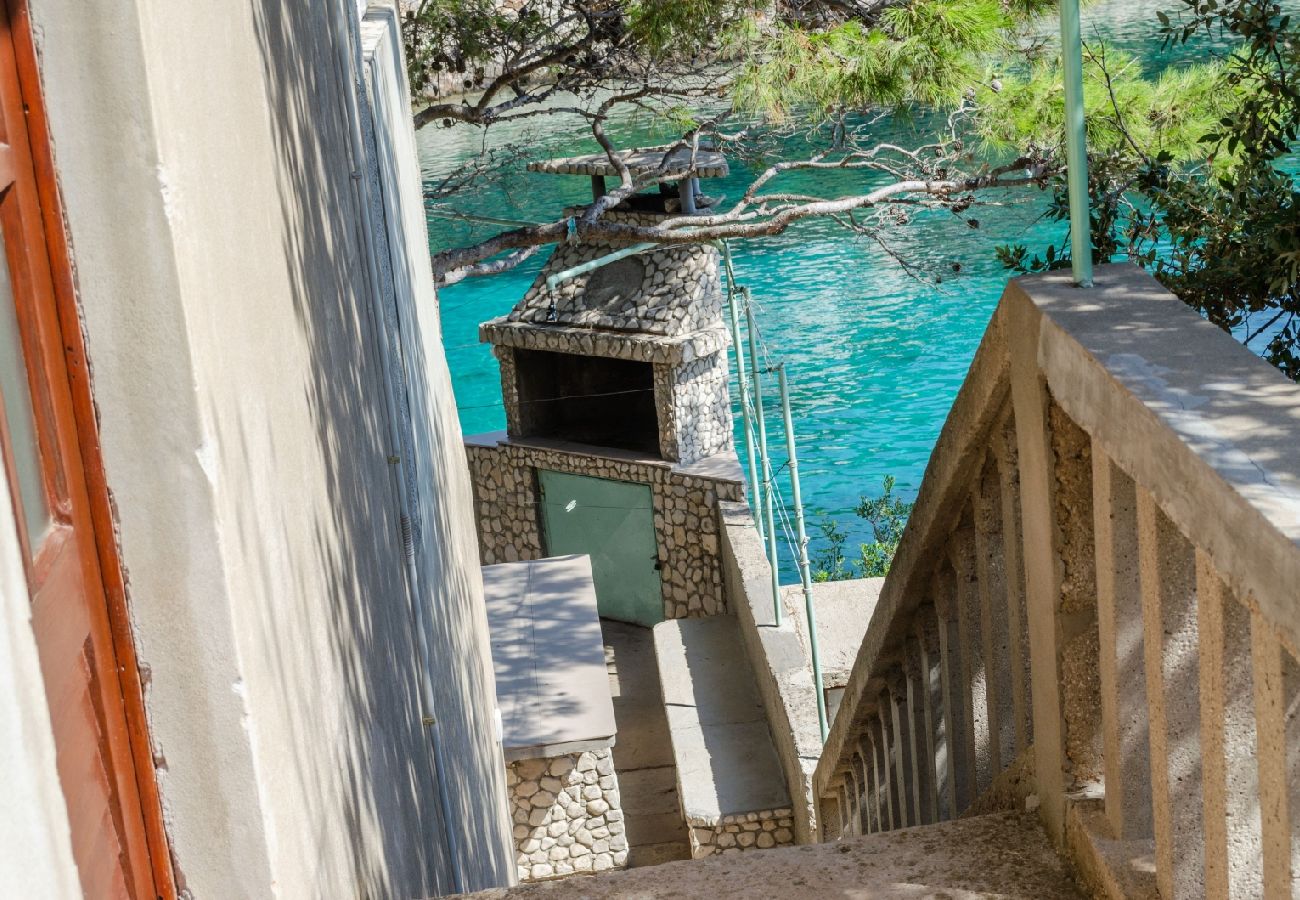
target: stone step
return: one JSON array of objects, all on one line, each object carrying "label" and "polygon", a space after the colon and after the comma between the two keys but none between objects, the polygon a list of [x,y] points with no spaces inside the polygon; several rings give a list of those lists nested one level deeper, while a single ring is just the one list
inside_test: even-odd
[{"label": "stone step", "polygon": [[[680,845],[686,855],[687,833],[677,794],[675,769],[671,766],[626,771],[619,773],[620,794],[625,812],[626,836],[634,850],[646,845],[654,847]],[[658,857],[658,850],[643,855],[646,859]],[[673,855],[666,858],[673,859],[686,857]]]},{"label": "stone step", "polygon": [[631,847],[627,860],[626,867],[631,868],[656,866],[675,861],[686,860],[690,858],[689,847],[685,840],[679,841],[639,845]]},{"label": "stone step", "polygon": [[920,900],[937,897],[959,900],[994,897],[1022,900],[1082,900],[1083,896],[1065,862],[1054,851],[1033,814],[1002,813],[828,843],[714,857],[504,889],[497,889],[474,895],[482,900],[543,897],[594,900],[629,900],[654,897],[720,898],[725,897],[778,897],[788,900],[855,896],[875,900]]},{"label": "stone step", "polygon": [[675,767],[669,766],[618,771],[619,789],[624,807],[639,816],[669,813],[680,816],[680,807],[677,796]]}]

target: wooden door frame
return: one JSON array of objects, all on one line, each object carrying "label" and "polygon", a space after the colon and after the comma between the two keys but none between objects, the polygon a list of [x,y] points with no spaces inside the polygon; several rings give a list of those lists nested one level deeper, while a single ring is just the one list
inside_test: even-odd
[{"label": "wooden door frame", "polygon": [[148,731],[142,683],[128,611],[124,574],[116,543],[113,511],[102,458],[69,244],[66,235],[48,121],[41,88],[40,68],[30,19],[29,0],[6,0],[20,91],[25,106],[27,135],[37,188],[46,249],[48,254],[58,329],[71,396],[80,460],[76,460],[84,474],[93,540],[108,613],[120,684],[142,823],[127,822],[128,838],[141,842],[147,850],[152,878],[151,895],[172,900],[177,894]]}]

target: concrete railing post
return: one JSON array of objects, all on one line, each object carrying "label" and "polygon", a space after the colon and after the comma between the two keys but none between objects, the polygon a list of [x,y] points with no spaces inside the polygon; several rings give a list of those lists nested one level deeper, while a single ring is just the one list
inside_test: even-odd
[{"label": "concrete railing post", "polygon": [[845,775],[845,782],[848,798],[846,834],[855,835],[859,833],[858,823],[860,819],[859,815],[861,794],[857,770],[850,758],[848,770]]},{"label": "concrete railing post", "polygon": [[1008,617],[1008,597],[1002,521],[1001,480],[995,460],[989,458],[973,491],[971,499],[975,522],[976,568],[981,620],[981,635],[986,671],[985,681],[989,728],[989,764],[992,778],[996,776],[1014,760],[1015,731]]},{"label": "concrete railing post", "polygon": [[1300,843],[1300,744],[1300,722],[1294,711],[1294,700],[1300,693],[1300,668],[1283,646],[1276,632],[1258,612],[1252,615],[1251,638],[1258,759],[1259,798],[1263,856],[1262,877],[1265,897],[1295,897],[1300,889],[1300,860],[1296,856]]},{"label": "concrete railing post", "polygon": [[1054,543],[1052,453],[1047,420],[1048,393],[1038,366],[1038,349],[1042,315],[1027,299],[1017,298],[1001,307],[1011,363],[1010,373],[1019,465],[1026,609],[1033,680],[1031,686],[1036,781],[1042,818],[1051,838],[1059,845],[1064,841],[1065,804],[1064,791],[1064,726],[1060,691],[1061,673],[1058,646],[1057,610],[1060,588]]},{"label": "concrete railing post", "polygon": [[922,680],[922,733],[924,741],[923,756],[927,786],[924,811],[932,823],[953,817],[948,811],[943,787],[948,768],[947,736],[944,732],[942,720],[942,675],[939,654],[938,620],[933,606],[927,604],[917,611],[914,627],[917,642]]},{"label": "concrete railing post", "polygon": [[854,807],[854,816],[852,826],[854,833],[861,835],[868,833],[867,820],[867,800],[870,790],[865,761],[860,748],[852,756],[851,766],[854,777],[856,789]]},{"label": "concrete railing post", "polygon": [[992,450],[997,461],[1000,479],[1002,542],[1006,576],[1007,623],[1009,642],[1009,665],[1011,676],[1016,755],[1024,752],[1032,743],[1032,712],[1030,702],[1031,677],[1027,620],[1025,609],[1025,583],[1022,557],[1023,539],[1020,517],[1020,492],[1014,415],[1009,415],[995,430]]},{"label": "concrete railing post", "polygon": [[1200,757],[1199,644],[1197,613],[1195,550],[1163,513],[1148,492],[1139,485],[1137,492],[1137,511],[1140,579],[1143,599],[1144,647],[1150,729],[1152,808],[1156,843],[1157,881],[1162,897],[1169,900],[1204,896],[1202,777]]},{"label": "concrete railing post", "polygon": [[864,732],[858,736],[857,744],[859,757],[862,764],[863,777],[866,788],[863,794],[860,815],[860,826],[863,834],[874,833],[880,830],[876,817],[876,795],[878,787],[874,774],[874,751],[869,732]]},{"label": "concrete railing post", "polygon": [[881,743],[883,768],[882,777],[885,790],[887,817],[890,829],[905,827],[907,823],[903,809],[902,796],[899,786],[899,756],[895,739],[896,735],[893,724],[893,706],[888,691],[882,690],[879,696],[877,711],[877,717]]},{"label": "concrete railing post", "polygon": [[973,779],[974,773],[974,745],[967,711],[966,690],[962,677],[964,663],[961,657],[960,619],[957,608],[955,576],[951,568],[945,566],[933,578],[931,591],[938,624],[941,697],[948,766],[944,788],[947,798],[948,818],[954,818],[967,808],[974,799]]},{"label": "concrete railing post", "polygon": [[894,666],[889,672],[886,679],[892,725],[891,735],[893,752],[895,757],[894,780],[900,815],[900,827],[908,827],[920,824],[916,813],[915,782],[912,750],[912,737],[907,706],[907,692],[906,677],[900,666]]},{"label": "concrete railing post", "polygon": [[889,805],[889,781],[886,749],[878,718],[873,717],[868,723],[867,729],[872,749],[872,772],[875,789],[874,798],[874,815],[879,831],[893,830],[894,824]]},{"label": "concrete railing post", "polygon": [[1250,612],[1225,588],[1205,553],[1196,553],[1196,585],[1200,649],[1201,753],[1203,773],[1205,840],[1205,889],[1208,897],[1263,896],[1262,874],[1256,864],[1262,857],[1259,809],[1260,803],[1252,669]]},{"label": "concrete railing post", "polygon": [[989,787],[995,774],[992,764],[992,733],[989,717],[988,690],[988,675],[984,652],[983,606],[976,571],[976,537],[974,528],[963,526],[953,533],[950,549],[950,560],[955,573],[955,602],[958,622],[961,694],[958,701],[963,704],[962,715],[970,727],[964,752],[966,765],[971,778],[970,803]]},{"label": "concrete railing post", "polygon": [[836,798],[839,802],[840,826],[840,834],[841,838],[854,833],[849,830],[849,785],[848,780],[841,780],[839,792],[836,793]]},{"label": "concrete railing post", "polygon": [[1095,443],[1093,449],[1094,523],[1099,643],[1099,677],[1101,693],[1105,790],[1105,810],[1113,838],[1121,840],[1147,839],[1152,836],[1149,745],[1142,629],[1142,607],[1137,548],[1136,487]]},{"label": "concrete railing post", "polygon": [[937,798],[935,790],[935,775],[933,741],[930,726],[929,695],[929,672],[919,639],[914,634],[904,639],[904,669],[907,680],[907,705],[910,728],[912,765],[916,815],[920,825],[937,822]]}]

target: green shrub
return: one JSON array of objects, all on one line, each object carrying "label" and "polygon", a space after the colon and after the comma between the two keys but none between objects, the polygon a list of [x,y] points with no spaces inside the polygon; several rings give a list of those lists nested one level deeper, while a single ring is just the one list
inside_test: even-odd
[{"label": "green shrub", "polygon": [[874,497],[862,496],[854,514],[870,523],[874,541],[860,544],[857,558],[850,560],[845,553],[847,537],[838,520],[823,514],[816,525],[824,545],[815,553],[812,566],[814,581],[821,582],[885,576],[888,572],[914,504],[903,500],[894,495],[895,480],[894,476],[886,476],[882,483],[882,493]]}]

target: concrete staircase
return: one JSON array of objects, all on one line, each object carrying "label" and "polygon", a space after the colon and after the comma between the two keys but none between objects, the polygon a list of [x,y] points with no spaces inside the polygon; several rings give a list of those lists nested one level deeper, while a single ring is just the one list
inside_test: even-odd
[{"label": "concrete staircase", "polygon": [[481,898],[657,898],[780,897],[786,900],[839,897],[884,900],[1019,898],[1026,900],[1078,900],[1082,897],[1066,864],[1051,848],[1035,815],[1003,813],[825,843],[673,863],[667,865],[482,892],[473,896]]},{"label": "concrete staircase", "polygon": [[676,785],[676,772],[650,629],[602,619],[609,684],[619,736],[614,755],[629,846],[628,867],[647,866],[690,857],[686,829],[682,819]]}]

